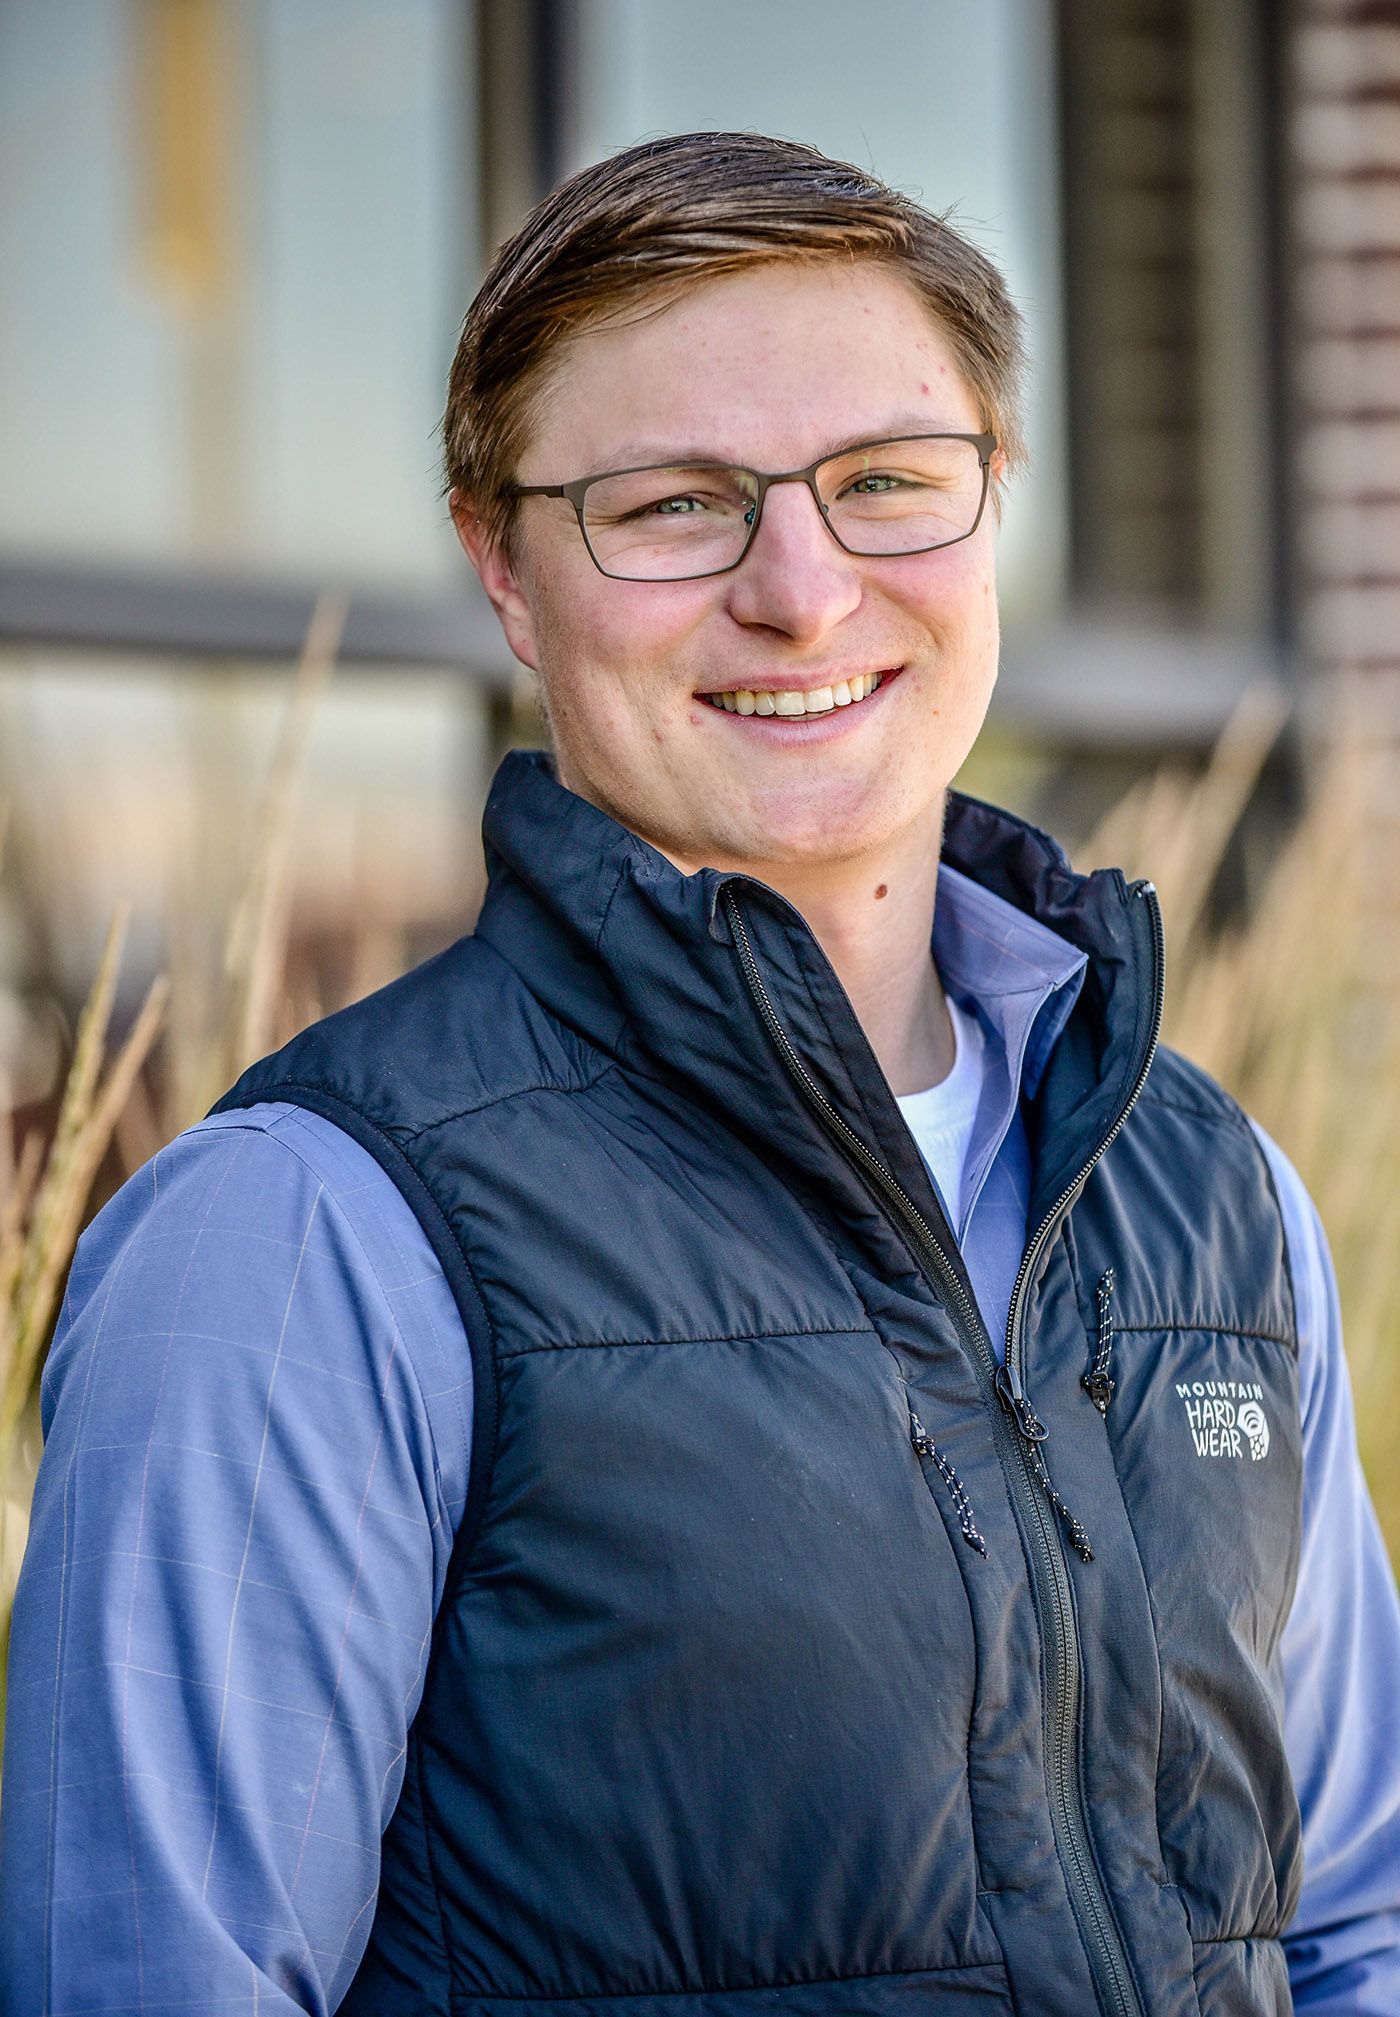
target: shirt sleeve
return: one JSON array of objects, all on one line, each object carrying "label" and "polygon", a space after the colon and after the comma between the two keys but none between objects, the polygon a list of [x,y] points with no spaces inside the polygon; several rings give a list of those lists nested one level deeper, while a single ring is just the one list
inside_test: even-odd
[{"label": "shirt sleeve", "polygon": [[1400,1608],[1393,1574],[1359,1461],[1335,1270],[1317,1210],[1284,1152],[1255,1124],[1275,1178],[1284,1218],[1299,1325],[1304,1468],[1303,1534],[1296,1597],[1281,1645],[1285,1687],[1284,1737],[1302,1816],[1304,1879],[1299,1908],[1284,1940],[1296,2010],[1336,2017],[1393,2017],[1400,2008]]},{"label": "shirt sleeve", "polygon": [[45,1441],[13,1619],[0,1850],[0,1971],[14,2017],[129,2011],[324,2013],[336,2008],[365,1949],[377,1895],[381,1833],[397,1801],[434,1618],[465,1490],[471,1391],[467,1340],[442,1272],[406,1202],[364,1149],[330,1124],[290,1106],[265,1106],[200,1122],[138,1172],[94,1220],[79,1245],[41,1390]]}]

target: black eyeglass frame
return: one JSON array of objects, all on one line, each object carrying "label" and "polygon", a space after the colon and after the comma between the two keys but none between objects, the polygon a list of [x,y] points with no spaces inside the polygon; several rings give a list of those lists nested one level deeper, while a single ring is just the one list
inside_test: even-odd
[{"label": "black eyeglass frame", "polygon": [[[554,485],[508,485],[507,495],[515,497],[539,496],[563,498],[572,505],[588,555],[604,578],[661,584],[672,581],[712,578],[740,566],[758,529],[767,490],[778,483],[803,481],[812,495],[824,525],[842,550],[861,558],[901,558],[942,549],[971,537],[977,530],[985,510],[990,484],[990,464],[999,442],[992,433],[969,434],[942,430],[925,434],[872,438],[824,455],[803,468],[785,472],[764,472],[716,459],[662,462],[603,471]],[[697,574],[670,576],[637,576],[616,574],[604,566],[593,549],[584,520],[584,498],[591,485],[608,478],[669,468],[734,470],[756,481],[753,515],[744,544],[734,561],[721,568],[703,570]],[[866,449],[934,439],[967,441],[977,446],[982,474],[981,494],[973,523],[965,533],[900,553],[867,553],[847,545],[837,532],[815,483],[816,473],[827,464]]]}]

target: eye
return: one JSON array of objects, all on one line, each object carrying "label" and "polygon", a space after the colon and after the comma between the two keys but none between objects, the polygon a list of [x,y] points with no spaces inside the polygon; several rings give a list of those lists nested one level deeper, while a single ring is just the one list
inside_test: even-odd
[{"label": "eye", "polygon": [[689,492],[651,500],[621,514],[621,522],[634,522],[652,518],[676,520],[700,515],[716,505],[726,508],[727,500],[717,498],[706,498]]},{"label": "eye", "polygon": [[[904,480],[881,472],[868,472],[848,486],[849,490],[858,491],[863,485],[882,486],[895,486]],[[865,494],[885,494],[879,490],[873,490]]]}]

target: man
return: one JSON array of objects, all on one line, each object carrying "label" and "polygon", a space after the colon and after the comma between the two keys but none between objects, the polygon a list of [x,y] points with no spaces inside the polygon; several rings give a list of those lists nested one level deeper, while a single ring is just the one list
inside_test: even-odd
[{"label": "man", "polygon": [[1400,1615],[1355,1453],[1333,1278],[1318,1220],[1285,1158],[1205,1075],[1161,1045],[1162,931],[1151,884],[1076,875],[1044,834],[948,788],[979,732],[997,669],[994,533],[1002,484],[1021,458],[1018,319],[993,268],[949,228],[859,170],[762,136],[699,133],[644,143],[571,179],[500,253],[464,325],[445,425],[453,517],[517,657],[541,678],[554,753],[507,758],[485,815],[490,890],[476,934],[265,1060],[107,1206],[82,1242],[45,1386],[47,1444],[15,1626],[4,1855],[12,2008],[424,2013],[989,2011],[1118,2017],[1400,2010]]}]

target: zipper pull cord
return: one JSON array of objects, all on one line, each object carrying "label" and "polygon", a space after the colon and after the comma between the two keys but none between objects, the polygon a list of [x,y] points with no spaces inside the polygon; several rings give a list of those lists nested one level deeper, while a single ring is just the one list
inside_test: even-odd
[{"label": "zipper pull cord", "polygon": [[1115,1279],[1113,1270],[1110,1266],[1102,1274],[1096,1288],[1098,1323],[1096,1347],[1090,1370],[1083,1376],[1081,1382],[1101,1415],[1106,1415],[1115,1387],[1109,1371],[1113,1344],[1111,1302]]},{"label": "zipper pull cord", "polygon": [[909,1415],[912,1445],[919,1456],[933,1464],[947,1487],[958,1515],[960,1527],[965,1541],[983,1556],[988,1554],[987,1544],[976,1524],[969,1498],[951,1462],[938,1450],[911,1407]]},{"label": "zipper pull cord", "polygon": [[1093,1561],[1094,1555],[1087,1532],[1055,1488],[1043,1456],[1042,1445],[1048,1438],[1049,1430],[1037,1414],[1022,1386],[1018,1374],[1004,1364],[997,1369],[996,1390],[1003,1407],[1012,1418],[1028,1447],[1034,1472],[1049,1501],[1064,1525],[1075,1550],[1085,1562]]}]

